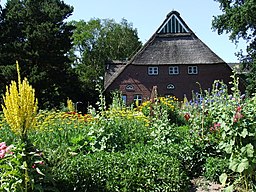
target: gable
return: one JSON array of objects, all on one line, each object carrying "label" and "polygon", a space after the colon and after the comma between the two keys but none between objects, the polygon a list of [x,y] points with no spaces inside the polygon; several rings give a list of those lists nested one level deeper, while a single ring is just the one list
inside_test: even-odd
[{"label": "gable", "polygon": [[143,46],[126,64],[119,68],[118,68],[112,73],[105,77],[105,82],[104,86],[105,90],[114,82],[116,78],[123,73],[128,66],[133,65],[149,66],[170,65],[175,65],[179,64],[184,65],[202,65],[225,64],[225,62],[218,56],[205,44],[199,39],[183,20],[180,15],[177,11],[173,11],[169,13],[164,21],[152,36]]},{"label": "gable", "polygon": [[176,14],[172,14],[165,22],[162,26],[157,32],[158,34],[175,33],[185,33],[189,32],[188,28],[186,27],[184,22],[179,19]]}]

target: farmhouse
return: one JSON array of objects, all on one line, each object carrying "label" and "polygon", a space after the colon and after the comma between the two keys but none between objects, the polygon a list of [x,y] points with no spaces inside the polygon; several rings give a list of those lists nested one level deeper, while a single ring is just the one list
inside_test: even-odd
[{"label": "farmhouse", "polygon": [[125,62],[121,61],[112,61],[107,63],[104,82],[104,87],[106,92],[110,92],[114,90],[120,90],[126,103],[131,103],[135,100],[143,101],[150,98],[153,87],[157,87],[158,96],[175,96],[180,99],[183,99],[185,94],[189,100],[192,96],[192,92],[198,92],[200,89],[200,85],[203,90],[211,88],[214,80],[223,80],[227,85],[230,80],[230,75],[232,75],[232,69],[205,44],[201,41],[182,19],[177,11],[173,11],[168,14],[166,18],[157,30],[145,44],[130,60]]}]

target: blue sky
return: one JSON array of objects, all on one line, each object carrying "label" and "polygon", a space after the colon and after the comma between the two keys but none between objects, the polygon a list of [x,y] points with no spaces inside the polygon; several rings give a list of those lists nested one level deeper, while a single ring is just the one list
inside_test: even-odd
[{"label": "blue sky", "polygon": [[[158,1],[148,0],[78,0],[63,0],[68,4],[74,6],[74,13],[68,20],[83,20],[87,21],[93,18],[97,18],[104,19],[108,18],[113,19],[117,22],[120,22],[122,18],[125,18],[128,22],[133,23],[133,27],[137,29],[140,40],[144,43],[148,40],[162,23],[170,11],[174,10],[178,11],[183,19],[193,32],[211,49],[226,62],[237,62],[237,57],[233,54],[241,49],[245,49],[246,44],[241,39],[240,44],[236,45],[230,41],[227,34],[219,35],[211,29],[211,24],[213,16],[221,14],[218,3],[213,0],[160,0]],[[6,4],[6,0],[0,0],[2,5]]]}]

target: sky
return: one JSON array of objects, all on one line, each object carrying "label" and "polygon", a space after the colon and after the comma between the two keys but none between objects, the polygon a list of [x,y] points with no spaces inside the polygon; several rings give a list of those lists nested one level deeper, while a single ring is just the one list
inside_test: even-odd
[{"label": "sky", "polygon": [[[68,20],[81,20],[88,21],[93,18],[107,19],[113,19],[117,22],[120,22],[124,17],[128,22],[133,24],[133,28],[137,29],[140,40],[144,43],[153,35],[164,20],[169,12],[174,10],[179,12],[181,17],[193,32],[214,52],[227,63],[238,62],[238,58],[234,54],[242,49],[245,50],[246,44],[241,39],[237,46],[229,40],[228,34],[217,35],[217,32],[212,30],[211,27],[213,17],[222,14],[219,7],[219,3],[213,0],[161,0],[157,1],[149,0],[64,0],[65,3],[74,7],[74,11],[72,16],[70,16]],[[3,7],[7,0],[0,0]]]}]

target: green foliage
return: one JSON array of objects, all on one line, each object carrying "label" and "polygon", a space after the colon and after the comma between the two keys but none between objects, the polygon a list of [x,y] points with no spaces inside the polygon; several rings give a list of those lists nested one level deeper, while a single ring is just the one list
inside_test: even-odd
[{"label": "green foliage", "polygon": [[71,114],[63,112],[55,111],[40,111],[38,118],[37,131],[32,132],[28,135],[32,143],[43,151],[49,162],[53,165],[61,162],[65,159],[67,155],[75,153],[81,153],[86,154],[92,151],[95,141],[93,137],[90,127],[88,125],[92,117],[87,116],[83,116],[79,114]]},{"label": "green foliage", "polygon": [[213,29],[217,30],[218,34],[221,34],[225,32],[230,34],[230,39],[236,43],[238,43],[239,39],[242,38],[247,41],[247,49],[245,54],[241,51],[238,55],[243,63],[244,67],[243,67],[247,73],[245,76],[247,84],[246,90],[248,95],[250,95],[255,92],[256,88],[255,84],[256,76],[256,61],[255,63],[256,55],[256,51],[255,53],[256,47],[255,37],[256,27],[256,18],[255,14],[256,4],[254,0],[238,0],[234,1],[226,0],[214,0],[220,3],[220,8],[223,13],[222,15],[215,16],[212,22]]},{"label": "green foliage", "polygon": [[124,107],[122,103],[118,102],[116,97],[114,97],[114,103],[110,106],[108,110],[101,111],[101,116],[98,117],[96,121],[92,122],[90,126],[94,133],[93,134],[96,138],[95,146],[101,150],[112,151],[119,151],[124,149],[129,148],[138,143],[145,144],[151,139],[150,135],[151,131],[148,126],[149,121],[147,117],[145,117],[142,113],[135,110]]},{"label": "green foliage", "polygon": [[54,191],[53,183],[52,179],[48,173],[48,167],[47,163],[44,158],[42,153],[39,151],[33,151],[31,147],[29,152],[28,149],[24,143],[16,143],[9,146],[5,147],[5,141],[0,144],[0,190],[3,191],[18,191],[16,192],[25,191],[43,191],[45,190],[50,191]]},{"label": "green foliage", "polygon": [[211,181],[219,182],[219,178],[224,172],[227,173],[229,172],[228,166],[228,162],[229,163],[227,159],[225,159],[218,157],[209,157],[208,159],[207,157],[206,163],[204,165],[204,172],[203,174],[205,178],[210,180]]},{"label": "green foliage", "polygon": [[[21,169],[22,163],[22,149],[18,147],[11,146],[11,151],[6,152],[5,157],[1,157],[0,160],[0,190],[3,191],[23,191],[24,189],[24,185],[22,185],[24,178],[23,170]],[[2,148],[0,151],[1,151],[2,154]]]},{"label": "green foliage", "polygon": [[103,152],[99,152],[85,156],[80,155],[68,158],[61,164],[53,170],[55,179],[63,190],[68,191],[183,191],[187,189],[188,185],[188,180],[185,173],[181,168],[180,162],[175,158],[160,154],[155,150],[149,146],[138,145],[131,150],[114,153]]},{"label": "green foliage", "polygon": [[[216,155],[217,153],[216,151],[217,145],[207,137],[205,138],[200,136],[200,132],[198,122],[199,115],[195,114],[195,122],[187,126],[177,126],[177,124],[172,124],[169,120],[169,113],[167,109],[160,104],[160,106],[157,102],[153,109],[153,113],[154,113],[150,127],[152,130],[151,137],[152,135],[152,144],[160,150],[169,154],[174,155],[180,159],[183,164],[186,171],[191,178],[198,176],[203,172],[203,166],[205,162],[207,157]],[[178,112],[176,116],[181,115]]]},{"label": "green foliage", "polygon": [[[36,118],[37,122],[35,130],[28,133],[29,142],[25,146],[26,152],[25,160],[28,174],[33,186],[43,190],[78,191],[187,191],[189,186],[189,179],[204,175],[207,179],[217,181],[218,177],[223,186],[227,186],[225,190],[249,191],[255,189],[255,148],[256,96],[244,99],[238,89],[238,80],[235,76],[229,93],[226,84],[216,81],[210,91],[201,92],[201,97],[190,102],[183,103],[180,110],[178,106],[170,105],[164,100],[156,100],[148,116],[144,115],[141,109],[126,107],[123,102],[119,93],[114,93],[113,102],[107,108],[104,96],[100,90],[98,111],[90,107],[91,114],[84,115],[74,112],[48,111],[40,111]],[[17,143],[17,139],[0,115],[0,132],[2,141],[9,143]],[[187,125],[179,126],[169,119],[170,108],[176,108],[179,118],[183,117]],[[13,164],[14,172],[20,169],[25,170]],[[17,174],[13,178],[15,183],[21,175]],[[24,162],[24,154],[19,152],[22,156],[21,163]],[[5,159],[0,159],[0,163],[6,164]],[[3,166],[7,169],[3,173],[10,171],[9,167]],[[11,159],[6,159],[6,161],[13,163]],[[36,148],[41,149],[40,153]],[[23,163],[18,164],[24,167]],[[40,165],[42,161],[46,163]],[[38,166],[38,170],[33,166]]]},{"label": "green foliage", "polygon": [[255,120],[256,116],[255,111],[255,97],[245,99],[240,94],[238,82],[240,81],[234,74],[230,95],[227,89],[227,86],[220,82],[215,83],[211,92],[205,92],[205,97],[199,102],[194,102],[187,106],[186,110],[190,112],[190,117],[189,121],[194,131],[200,136],[199,139],[212,145],[211,149],[206,155],[222,156],[225,159],[229,159],[229,167],[230,171],[221,175],[221,182],[225,185],[227,181],[233,183],[232,188],[247,191],[253,189],[255,184],[255,162],[254,152],[256,140],[255,139]]},{"label": "green foliage", "polygon": [[[74,61],[74,66],[76,73],[80,80],[81,88],[83,94],[87,94],[87,98],[90,102],[95,99],[99,95],[94,91],[97,83],[103,84],[102,78],[104,77],[104,73],[105,67],[106,62],[110,60],[125,60],[131,57],[133,53],[141,47],[141,43],[138,37],[137,30],[133,28],[131,23],[124,19],[119,23],[111,19],[92,19],[88,21],[81,20],[79,21],[74,21],[70,22],[70,26],[75,26],[76,28],[72,37],[74,44],[69,54],[71,59]],[[88,90],[92,91],[88,94]]]},{"label": "green foliage", "polygon": [[142,112],[145,116],[153,116],[156,110],[161,110],[160,113],[165,110],[167,113],[168,118],[170,123],[172,123],[178,125],[178,126],[186,124],[185,123],[184,117],[179,114],[179,104],[180,104],[177,98],[173,96],[168,96],[170,97],[161,97],[155,98],[155,100],[153,103],[151,100],[145,101],[139,106],[137,106],[137,109]]},{"label": "green foliage", "polygon": [[[68,18],[73,11],[73,8],[59,0],[23,0],[19,1],[13,0],[8,0],[6,5],[0,13],[0,28],[1,32],[0,37],[0,90],[4,90],[6,85],[12,80],[15,79],[14,66],[16,60],[18,60],[22,70],[21,75],[27,77],[29,81],[36,90],[37,97],[39,98],[39,104],[45,108],[50,108],[58,105],[66,100],[68,92],[73,92],[76,84],[75,76],[72,73],[70,62],[68,58],[67,53],[72,46],[71,41],[73,26],[68,26],[64,20]],[[72,86],[67,85],[72,82]]]}]

